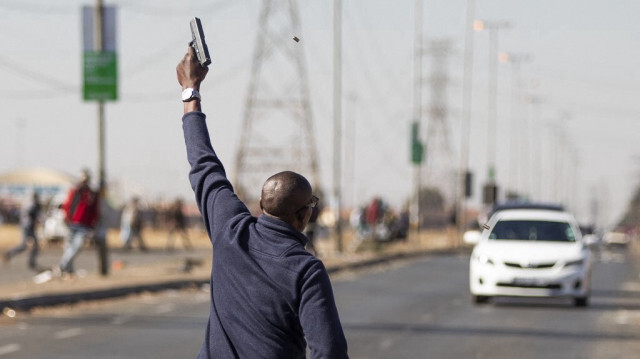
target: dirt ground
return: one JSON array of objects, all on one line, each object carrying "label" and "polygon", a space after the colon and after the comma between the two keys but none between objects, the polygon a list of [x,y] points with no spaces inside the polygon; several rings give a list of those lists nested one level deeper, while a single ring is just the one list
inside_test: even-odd
[{"label": "dirt ground", "polygon": [[[412,232],[407,240],[386,243],[369,241],[365,242],[355,243],[353,231],[348,229],[343,232],[343,253],[358,254],[356,253],[387,251],[409,251],[417,249],[434,248],[449,248],[458,245],[456,240],[457,236],[455,229],[421,231],[419,234]],[[0,250],[5,250],[19,244],[21,237],[19,225],[0,225]],[[150,228],[145,228],[142,234],[145,242],[150,249],[165,249],[168,234],[166,230],[154,230]],[[320,257],[329,257],[337,254],[336,241],[331,237],[320,237],[315,242]],[[207,248],[211,245],[206,231],[199,229],[189,229],[188,235],[195,248]],[[119,248],[123,246],[120,238],[120,231],[116,229],[110,229],[107,236],[108,243],[110,248]],[[62,243],[49,242],[40,244],[44,246],[58,246]],[[175,242],[179,244],[180,239],[176,237]]]},{"label": "dirt ground", "polygon": [[[18,225],[0,225],[0,250],[5,250],[18,244],[21,239],[20,229]],[[150,228],[145,228],[142,233],[145,243],[151,248],[165,248],[168,235],[167,231],[161,230],[154,230]],[[192,244],[197,248],[204,248],[211,245],[205,230],[191,229],[188,233]],[[107,238],[109,247],[114,248],[118,248],[122,246],[120,238],[120,231],[117,229],[112,229],[108,231]],[[53,246],[60,245],[60,243],[50,242],[40,244],[44,246]],[[175,238],[175,243],[180,244],[180,238]]]}]

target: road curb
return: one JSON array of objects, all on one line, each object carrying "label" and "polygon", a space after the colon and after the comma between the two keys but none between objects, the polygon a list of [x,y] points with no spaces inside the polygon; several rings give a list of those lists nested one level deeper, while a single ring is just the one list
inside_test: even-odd
[{"label": "road curb", "polygon": [[[92,290],[69,293],[58,293],[9,299],[0,299],[0,312],[8,308],[18,311],[28,311],[38,307],[48,307],[90,301],[110,299],[148,292],[160,292],[166,290],[177,290],[198,287],[209,284],[209,277],[196,279],[167,281],[154,283],[116,287],[107,289]],[[431,255],[439,255],[465,253],[466,249],[456,249],[428,250],[407,253],[399,253],[386,255],[366,260],[327,267],[328,274],[334,274],[349,270],[356,270],[404,259],[411,259]]]}]

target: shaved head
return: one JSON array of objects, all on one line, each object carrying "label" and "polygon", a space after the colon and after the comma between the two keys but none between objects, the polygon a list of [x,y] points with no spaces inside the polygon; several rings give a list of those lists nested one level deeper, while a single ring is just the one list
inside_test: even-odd
[{"label": "shaved head", "polygon": [[290,171],[285,171],[276,174],[267,179],[263,186],[261,196],[261,204],[263,211],[270,215],[286,220],[288,218],[295,215],[297,211],[304,208],[308,205],[312,195],[312,187],[305,177],[297,173]]}]

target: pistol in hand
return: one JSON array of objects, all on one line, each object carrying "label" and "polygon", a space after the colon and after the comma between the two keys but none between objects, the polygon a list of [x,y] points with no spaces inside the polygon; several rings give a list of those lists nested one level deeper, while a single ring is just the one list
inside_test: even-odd
[{"label": "pistol in hand", "polygon": [[205,41],[205,37],[201,22],[199,18],[195,17],[190,21],[190,26],[192,34],[192,40],[189,45],[193,47],[195,51],[198,61],[202,67],[207,68],[211,61],[207,45]]}]

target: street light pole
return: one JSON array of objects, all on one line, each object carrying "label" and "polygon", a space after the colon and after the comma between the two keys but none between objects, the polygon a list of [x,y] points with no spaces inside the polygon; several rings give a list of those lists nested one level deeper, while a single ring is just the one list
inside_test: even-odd
[{"label": "street light pole", "polygon": [[334,229],[336,240],[336,249],[340,254],[343,250],[342,232],[341,223],[342,200],[341,191],[341,181],[342,151],[341,147],[342,125],[341,115],[342,109],[342,71],[341,67],[342,55],[342,0],[334,0],[334,15],[333,19],[334,51],[333,63],[334,67],[334,84],[333,99],[334,107],[334,129],[333,168],[333,179],[335,208],[336,214]]},{"label": "street light pole", "polygon": [[473,20],[475,16],[475,0],[467,0],[464,57],[463,80],[462,113],[460,155],[460,165],[458,198],[457,217],[458,238],[462,238],[462,234],[466,229],[467,220],[466,217],[466,178],[468,171],[468,164],[471,114],[472,86],[473,54]]},{"label": "street light pole", "polygon": [[[413,91],[413,117],[412,121],[416,124],[418,131],[421,127],[422,117],[422,54],[423,41],[422,36],[423,0],[415,0],[414,19],[414,61],[413,78],[414,82]],[[414,201],[411,206],[412,212],[411,216],[416,230],[416,240],[419,236],[421,217],[420,188],[422,180],[421,175],[423,161],[419,161],[418,163],[414,163]],[[417,135],[419,139],[419,134],[415,134]]]},{"label": "street light pole", "polygon": [[527,102],[532,108],[531,131],[529,131],[529,135],[531,154],[531,163],[529,170],[532,175],[537,173],[537,179],[531,180],[529,182],[529,192],[533,198],[539,201],[542,200],[542,192],[541,187],[543,182],[542,159],[541,160],[542,144],[538,137],[543,137],[540,133],[542,125],[541,122],[541,108],[540,108],[542,100],[539,96],[531,95],[527,95]]},{"label": "street light pole", "polygon": [[[474,22],[474,30],[479,31],[488,30],[490,38],[489,57],[489,85],[488,108],[487,158],[488,162],[487,184],[492,186],[495,191],[495,178],[496,144],[497,112],[497,107],[498,57],[497,55],[499,30],[506,29],[511,27],[510,23],[505,21],[484,21],[478,20]],[[494,198],[497,195],[493,193]]]},{"label": "street light pole", "polygon": [[[522,63],[530,61],[533,57],[529,54],[509,53],[504,52],[499,55],[500,62],[511,64],[511,94],[510,117],[511,134],[510,149],[510,159],[508,189],[522,197],[525,193],[525,185],[523,185],[521,180],[523,176],[518,165],[518,160],[520,152],[528,145],[524,134],[518,131],[526,126],[519,126],[524,120],[523,111],[520,111],[521,95],[520,78],[520,67]],[[523,135],[519,138],[519,134]]]}]

